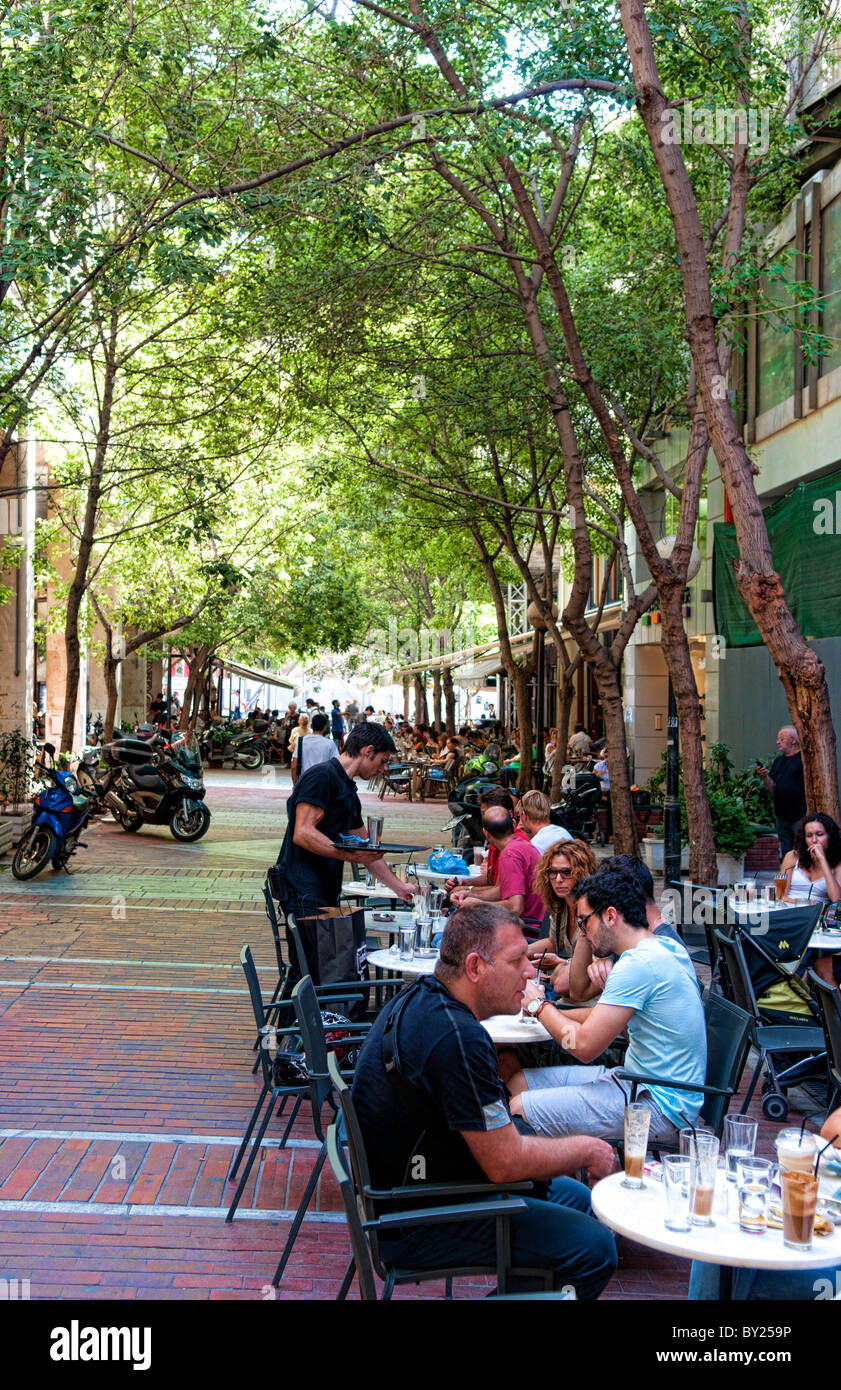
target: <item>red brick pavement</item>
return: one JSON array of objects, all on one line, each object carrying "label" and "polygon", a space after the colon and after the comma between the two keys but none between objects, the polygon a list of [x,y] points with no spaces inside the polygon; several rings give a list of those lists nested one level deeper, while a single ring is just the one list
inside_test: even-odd
[{"label": "red brick pavement", "polygon": [[[260,1088],[251,1072],[253,1027],[237,960],[242,941],[250,942],[268,992],[274,983],[274,955],[260,897],[263,872],[276,853],[289,787],[265,778],[243,788],[231,776],[211,786],[212,829],[198,847],[179,847],[164,830],[128,836],[110,824],[92,829],[71,883],[46,874],[21,894],[6,894],[0,913],[0,1130],[33,1132],[0,1135],[0,1276],[30,1279],[33,1298],[264,1299],[288,1228],[288,1219],[261,1216],[293,1210],[316,1156],[311,1123],[302,1109],[292,1134],[307,1145],[261,1150],[232,1225],[221,1219],[234,1189],[226,1180],[228,1166]],[[281,1292],[285,1300],[335,1297],[349,1256],[338,1191],[325,1172],[312,1209],[323,1218],[304,1223]],[[607,1300],[684,1298],[687,1285],[687,1264],[626,1242]],[[395,838],[436,844],[446,812],[441,805],[414,806],[388,801],[384,811]],[[489,1280],[458,1281],[459,1297],[486,1296]],[[439,1298],[443,1287],[423,1285],[399,1292],[401,1298]],[[761,1119],[761,1148],[769,1149],[773,1128]],[[107,1209],[126,1204],[148,1210],[137,1214]],[[281,1125],[273,1120],[267,1137],[278,1139]],[[199,1208],[218,1214],[190,1217]]]}]

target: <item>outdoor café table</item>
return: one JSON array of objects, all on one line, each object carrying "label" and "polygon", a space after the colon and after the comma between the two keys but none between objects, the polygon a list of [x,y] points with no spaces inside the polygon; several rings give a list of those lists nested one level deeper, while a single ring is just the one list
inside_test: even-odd
[{"label": "outdoor caf\u00e9 table", "polygon": [[812,935],[809,941],[809,948],[819,950],[834,952],[841,952],[841,930],[831,931],[816,930]]},{"label": "outdoor caf\u00e9 table", "polygon": [[343,885],[341,897],[351,899],[364,899],[368,898],[387,899],[394,901],[400,901],[399,896],[396,891],[382,884],[377,883],[370,885],[360,882],[351,881]]},{"label": "outdoor caf\u00e9 table", "polygon": [[692,1226],[689,1231],[671,1231],[665,1227],[665,1195],[663,1183],[646,1174],[643,1189],[633,1190],[623,1187],[624,1173],[616,1173],[598,1182],[590,1193],[594,1214],[615,1232],[648,1247],[685,1258],[722,1266],[721,1302],[731,1298],[731,1269],[735,1267],[793,1271],[841,1266],[841,1226],[829,1237],[815,1237],[808,1253],[794,1250],[784,1246],[782,1229],[768,1228],[764,1235],[742,1233],[737,1222],[727,1219],[727,1202],[735,1212],[735,1184],[727,1182],[723,1166],[717,1173],[713,1212],[714,1225],[709,1227]]},{"label": "outdoor caf\u00e9 table", "polygon": [[[551,1036],[539,1021],[522,1021],[520,1013],[513,1015],[498,1015],[482,1020],[482,1026],[487,1030],[495,1044],[522,1044],[551,1041]],[[410,978],[432,973],[438,960],[438,955],[427,957],[416,957],[411,961],[401,961],[397,953],[384,949],[367,953],[367,962],[374,967]]]},{"label": "outdoor caf\u00e9 table", "polygon": [[[450,878],[455,876],[451,872],[441,872],[435,871],[425,868],[418,867],[413,871],[418,880],[438,883],[443,884]],[[468,876],[461,874],[456,876],[464,879]],[[478,877],[479,873],[469,875],[469,877]]]}]

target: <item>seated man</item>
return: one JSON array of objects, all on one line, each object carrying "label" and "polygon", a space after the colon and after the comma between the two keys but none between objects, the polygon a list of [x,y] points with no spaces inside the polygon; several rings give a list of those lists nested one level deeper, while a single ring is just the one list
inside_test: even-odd
[{"label": "seated man", "polygon": [[[697,985],[673,954],[648,933],[645,894],[628,874],[604,871],[582,880],[577,889],[578,930],[591,942],[595,958],[619,957],[606,979],[600,1001],[589,1010],[560,1010],[543,998],[542,990],[530,982],[526,988],[524,1005],[563,1047],[583,1063],[593,1062],[627,1026],[630,1042],[624,1064],[627,1071],[671,1078],[688,1085],[704,1084],[706,1065],[706,1037],[703,1011]],[[607,1067],[585,1065],[517,1071],[509,1080],[512,1113],[520,1113],[537,1132],[550,1135],[593,1134],[617,1143],[623,1136],[624,1109],[630,1090],[630,1083],[614,1081]],[[676,1142],[679,1128],[696,1123],[703,1099],[702,1093],[652,1084],[640,1088],[638,1094],[652,1103],[650,1138]]]},{"label": "seated man", "polygon": [[[627,873],[634,878],[645,894],[647,933],[671,951],[689,975],[700,987],[691,957],[676,929],[664,921],[654,895],[654,882],[650,871],[644,862],[632,854],[623,854],[601,862],[600,872],[613,871]],[[593,957],[592,943],[579,933],[570,967],[570,997],[576,1001],[582,1001],[601,991],[615,962],[611,956],[597,961]]]},{"label": "seated man", "polygon": [[529,840],[517,835],[513,816],[509,810],[499,805],[487,805],[483,810],[482,826],[489,844],[499,851],[497,878],[495,883],[484,886],[462,888],[451,892],[451,901],[459,907],[469,907],[479,901],[499,901],[522,920],[526,934],[533,940],[538,935],[545,915],[543,904],[534,886],[534,872],[542,856]]},{"label": "seated man", "polygon": [[[502,906],[486,904],[454,914],[447,923],[434,976],[424,976],[382,1010],[361,1050],[353,1090],[375,1188],[388,1188],[419,1181],[418,1202],[423,1203],[423,1182],[515,1182],[532,1179],[550,1179],[548,1198],[525,1196],[527,1209],[511,1218],[511,1250],[513,1267],[553,1269],[556,1288],[572,1283],[579,1299],[596,1299],[617,1266],[613,1235],[591,1216],[587,1188],[562,1174],[585,1168],[595,1180],[612,1172],[615,1160],[608,1146],[592,1138],[546,1139],[522,1135],[510,1118],[493,1043],[479,1021],[496,1013],[517,1013],[526,983],[534,975],[518,920]],[[495,1225],[492,1219],[409,1229],[402,1238],[381,1242],[388,1263],[431,1269],[495,1263]],[[392,1069],[388,1073],[383,1054],[389,1020],[397,1007],[401,1010],[394,1028]]]},{"label": "seated man", "polygon": [[521,799],[519,820],[520,828],[526,832],[535,848],[542,854],[553,845],[563,841],[570,841],[573,837],[567,829],[551,822],[551,805],[549,799],[542,791],[530,790],[525,793]]}]

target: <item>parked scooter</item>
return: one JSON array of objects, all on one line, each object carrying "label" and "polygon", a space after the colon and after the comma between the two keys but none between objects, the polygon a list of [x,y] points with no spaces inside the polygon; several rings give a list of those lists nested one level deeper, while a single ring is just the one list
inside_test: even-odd
[{"label": "parked scooter", "polygon": [[87,823],[95,804],[94,792],[83,791],[75,774],[69,770],[55,769],[55,746],[45,742],[34,768],[38,778],[50,784],[37,792],[34,801],[32,822],[18,844],[12,864],[14,878],[25,880],[35,877],[49,861],[54,869],[66,868],[69,859],[79,845],[85,846],[79,838]]},{"label": "parked scooter", "polygon": [[134,833],[145,824],[168,824],[174,839],[183,842],[195,842],[205,834],[210,824],[210,811],[204,803],[205,789],[198,742],[193,734],[178,733],[171,742],[164,742],[159,736],[150,743],[138,738],[117,739],[102,750],[107,765],[101,780],[103,801],[125,831]]},{"label": "parked scooter", "polygon": [[250,729],[245,729],[241,732],[234,732],[209,725],[201,732],[199,746],[202,760],[209,763],[212,757],[214,761],[229,762],[249,770],[259,770],[265,761],[265,740]]},{"label": "parked scooter", "polygon": [[565,792],[562,800],[551,807],[551,822],[567,829],[572,836],[588,843],[596,837],[603,842],[598,821],[598,810],[601,798],[601,785],[598,777],[588,772],[574,773],[574,781]]}]

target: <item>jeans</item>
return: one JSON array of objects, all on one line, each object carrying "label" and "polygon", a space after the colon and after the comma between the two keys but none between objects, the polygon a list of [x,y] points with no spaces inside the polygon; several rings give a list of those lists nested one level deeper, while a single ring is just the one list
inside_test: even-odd
[{"label": "jeans", "polygon": [[[785,1270],[781,1271],[746,1268],[733,1268],[732,1273],[732,1300],[737,1301],[811,1301],[825,1288],[827,1280],[833,1291],[836,1287],[836,1269]],[[688,1298],[697,1301],[719,1301],[721,1268],[714,1264],[692,1261]]]},{"label": "jeans", "polygon": [[779,840],[780,854],[781,862],[785,855],[793,849],[794,837],[794,832],[797,822],[786,822],[776,818],[776,830]]},{"label": "jeans", "polygon": [[[616,1268],[617,1256],[613,1234],[592,1216],[588,1188],[571,1178],[556,1178],[548,1186],[548,1201],[525,1196],[526,1209],[510,1217],[511,1264],[513,1268],[552,1269],[555,1289],[572,1285],[579,1300],[595,1300],[608,1283]],[[386,1266],[396,1269],[442,1269],[475,1266],[493,1267],[496,1259],[496,1221],[473,1219],[416,1230],[397,1241],[381,1241],[381,1250]],[[535,1281],[520,1275],[509,1280],[511,1292],[536,1288]]]}]

